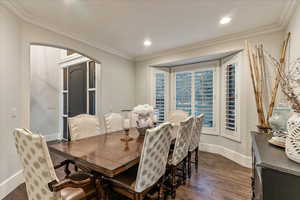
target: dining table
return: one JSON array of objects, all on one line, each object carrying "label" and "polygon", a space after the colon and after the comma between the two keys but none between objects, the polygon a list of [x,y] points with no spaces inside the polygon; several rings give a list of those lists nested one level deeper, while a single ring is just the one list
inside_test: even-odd
[{"label": "dining table", "polygon": [[[132,167],[139,163],[144,141],[144,136],[141,136],[136,127],[129,130],[129,137],[133,139],[129,141],[122,141],[126,136],[125,131],[123,130],[118,131],[99,135],[77,140],[71,141],[60,142],[49,145],[49,149],[51,153],[56,154],[65,159],[70,160],[76,164],[76,165],[81,166],[98,174],[112,178]],[[178,129],[178,125],[173,125],[172,128],[173,146],[175,141]]]},{"label": "dining table", "polygon": [[49,145],[49,149],[51,153],[57,154],[65,159],[72,160],[76,165],[83,166],[88,169],[101,175],[109,177],[114,177],[130,168],[139,163],[140,158],[142,150],[144,140],[144,136],[140,136],[136,128],[129,129],[129,136],[133,139],[129,141],[121,141],[121,137],[122,138],[126,137],[124,130],[90,137],[78,140],[65,142],[54,143]]}]

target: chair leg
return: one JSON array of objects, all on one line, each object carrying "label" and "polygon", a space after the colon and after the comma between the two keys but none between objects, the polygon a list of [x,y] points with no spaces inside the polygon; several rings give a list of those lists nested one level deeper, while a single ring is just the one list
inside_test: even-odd
[{"label": "chair leg", "polygon": [[172,165],[171,170],[171,195],[172,199],[175,199],[176,195],[176,166]]},{"label": "chair leg", "polygon": [[183,178],[182,182],[184,183],[182,184],[186,184],[187,172],[186,174],[187,170],[187,159],[186,157],[183,161],[183,177],[181,178]]},{"label": "chair leg", "polygon": [[195,154],[195,168],[198,173],[198,163],[199,165],[198,160],[199,156],[198,158],[199,154],[198,156],[199,150],[198,146],[195,151],[196,151]]},{"label": "chair leg", "polygon": [[188,177],[190,180],[191,176],[191,162],[192,152],[189,151],[188,154]]}]

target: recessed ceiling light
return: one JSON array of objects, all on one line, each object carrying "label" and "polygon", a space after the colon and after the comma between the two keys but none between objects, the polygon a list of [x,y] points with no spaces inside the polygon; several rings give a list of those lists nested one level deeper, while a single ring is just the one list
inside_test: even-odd
[{"label": "recessed ceiling light", "polygon": [[152,45],[152,42],[151,41],[147,39],[147,40],[144,41],[144,46],[146,46],[147,47]]},{"label": "recessed ceiling light", "polygon": [[230,23],[232,19],[229,17],[224,17],[220,20],[220,24],[226,24]]}]

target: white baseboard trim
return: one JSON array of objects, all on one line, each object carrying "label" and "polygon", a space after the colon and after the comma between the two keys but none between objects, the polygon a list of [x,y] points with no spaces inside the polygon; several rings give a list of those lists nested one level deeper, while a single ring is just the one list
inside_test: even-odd
[{"label": "white baseboard trim", "polygon": [[16,188],[22,183],[24,182],[23,171],[24,170],[21,170],[19,171],[13,175],[2,182],[0,184],[0,199],[3,199],[5,197]]},{"label": "white baseboard trim", "polygon": [[58,140],[60,135],[59,133],[52,133],[54,134],[45,135],[43,136],[47,139],[45,140],[48,141]]},{"label": "white baseboard trim", "polygon": [[219,145],[203,143],[200,143],[199,148],[200,152],[201,151],[218,154],[224,156],[224,157],[233,161],[243,166],[248,168],[252,168],[252,158],[239,153],[224,147]]}]

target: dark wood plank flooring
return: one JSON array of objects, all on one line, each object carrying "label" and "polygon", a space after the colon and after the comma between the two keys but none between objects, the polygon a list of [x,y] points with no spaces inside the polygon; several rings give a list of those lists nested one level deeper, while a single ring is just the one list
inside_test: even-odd
[{"label": "dark wood plank flooring", "polygon": [[[251,174],[251,170],[243,167],[221,156],[209,153],[199,152],[199,169],[198,173],[193,171],[191,180],[187,181],[187,184],[178,188],[177,193],[176,200],[250,200],[251,194],[250,180]],[[28,200],[26,192],[25,184],[22,184],[6,197],[2,200]],[[58,170],[58,177],[63,177],[63,172]],[[57,161],[57,158],[54,159]]]}]

